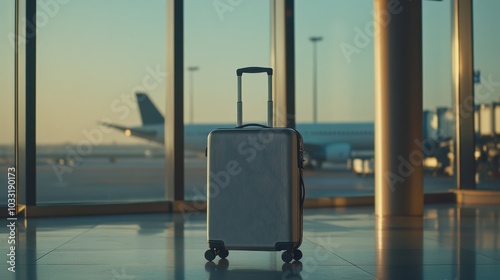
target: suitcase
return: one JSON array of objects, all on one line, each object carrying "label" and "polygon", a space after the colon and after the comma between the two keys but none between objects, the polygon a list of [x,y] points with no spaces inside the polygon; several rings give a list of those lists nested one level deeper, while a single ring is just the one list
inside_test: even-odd
[{"label": "suitcase", "polygon": [[[302,252],[298,249],[302,242],[303,226],[303,205],[305,190],[302,178],[303,156],[302,136],[294,129],[273,127],[272,76],[272,68],[248,67],[237,70],[238,88],[237,113],[237,127],[215,129],[209,133],[207,143],[207,238],[210,249],[205,252],[205,258],[209,261],[214,260],[217,255],[223,259],[227,257],[230,250],[241,250],[284,251],[281,257],[284,262],[289,262],[293,259],[298,260],[302,257]],[[268,126],[257,124],[242,124],[242,101],[241,94],[243,73],[264,73],[268,74]]]}]

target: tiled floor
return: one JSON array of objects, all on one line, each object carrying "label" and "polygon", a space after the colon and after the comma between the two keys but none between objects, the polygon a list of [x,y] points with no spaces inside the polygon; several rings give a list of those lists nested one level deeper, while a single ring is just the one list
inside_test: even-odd
[{"label": "tiled floor", "polygon": [[4,260],[0,264],[0,279],[36,279],[40,280],[77,279],[254,279],[262,280],[269,279],[500,279],[500,206],[460,207],[453,205],[427,205],[423,219],[417,218],[383,220],[373,217],[373,207],[354,207],[342,209],[309,209],[305,211],[304,224],[304,240],[301,248],[304,254],[302,261],[284,265],[278,252],[257,252],[231,251],[227,261],[207,262],[202,255],[207,248],[205,213],[195,213],[183,215],[160,214],[31,219],[17,224],[16,274],[8,271],[8,230],[5,226],[0,229],[0,249]]}]

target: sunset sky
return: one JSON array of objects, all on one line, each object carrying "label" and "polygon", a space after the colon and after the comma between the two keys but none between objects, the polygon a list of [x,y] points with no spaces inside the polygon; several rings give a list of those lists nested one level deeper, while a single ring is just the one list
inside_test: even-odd
[{"label": "sunset sky", "polygon": [[[48,20],[38,29],[37,94],[37,143],[76,143],[84,137],[82,132],[100,129],[98,122],[104,119],[123,125],[140,125],[140,118],[133,97],[135,90],[145,89],[163,113],[165,107],[166,43],[166,0],[67,0],[57,6],[57,11],[42,8],[45,3],[59,3],[54,0],[39,0],[39,11],[48,15]],[[320,122],[374,121],[374,92],[373,35],[365,33],[372,21],[373,0],[319,0],[313,1],[297,0],[295,4],[296,14],[296,109],[298,122],[310,122],[312,118],[312,44],[308,38],[313,35],[325,38],[318,45],[318,118]],[[216,1],[206,0],[186,0],[185,5],[185,65],[200,67],[194,74],[194,123],[235,122],[236,85],[235,68],[247,66],[270,66],[270,0]],[[424,109],[451,105],[451,15],[450,0],[439,2],[423,1],[424,39]],[[500,40],[498,35],[500,0],[474,0],[475,34],[475,65],[484,78],[490,76],[493,81],[500,81],[500,65],[497,60]],[[0,108],[1,124],[0,144],[12,143],[12,132],[13,100],[13,49],[9,39],[14,29],[14,0],[0,0]],[[258,76],[244,76],[244,121],[265,121],[266,78]],[[346,58],[340,46],[355,45],[354,39],[360,31],[368,40],[364,46],[358,46],[360,52]],[[106,133],[102,143],[141,143],[141,140],[128,139],[119,133]],[[499,99],[500,87],[490,93],[486,102]],[[190,91],[189,75],[186,70],[185,93]],[[189,114],[189,99],[185,98],[185,119]],[[228,10],[218,10],[222,2]]]}]

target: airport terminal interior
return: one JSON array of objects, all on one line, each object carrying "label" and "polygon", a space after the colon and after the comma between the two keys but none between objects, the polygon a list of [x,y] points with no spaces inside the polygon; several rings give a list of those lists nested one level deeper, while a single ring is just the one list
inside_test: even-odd
[{"label": "airport terminal interior", "polygon": [[[209,263],[202,257],[206,247],[206,213],[194,213],[186,216],[179,214],[154,214],[72,217],[29,219],[25,225],[20,224],[17,277],[8,272],[6,263],[2,263],[2,279],[117,279],[334,279],[497,279],[500,268],[500,214],[498,206],[458,206],[454,204],[432,204],[425,207],[423,218],[402,218],[386,224],[377,224],[372,207],[362,207],[306,209],[304,215],[304,238],[301,247],[304,255],[302,260],[284,264],[278,252],[231,251],[225,260],[218,258]],[[8,231],[2,228],[2,245]]]},{"label": "airport terminal interior", "polygon": [[[500,44],[498,34],[500,1],[492,0],[250,0],[0,0],[0,123],[0,215],[6,226],[0,227],[0,279],[54,280],[61,279],[433,279],[498,279],[500,274],[500,65],[497,60]],[[266,134],[244,140],[222,170],[213,169],[214,152],[207,139],[212,130],[234,128],[241,119],[246,123],[295,128],[301,135],[303,149],[297,149],[299,165],[290,186],[292,226],[298,226],[297,217],[303,216],[301,256],[294,251],[292,261],[285,260],[281,251],[230,250],[227,257],[207,242],[210,234],[210,211],[225,193],[253,195],[252,191],[229,192],[240,173],[250,172],[247,164],[271,151]],[[282,201],[285,196],[271,190],[264,199],[233,198],[227,201],[243,201],[224,210],[224,215],[248,214],[248,229],[265,228],[255,217],[281,217],[270,222],[277,225],[287,212],[271,213],[270,203]],[[244,73],[240,81],[236,69],[250,66],[272,68],[272,75]],[[242,116],[237,114],[237,91],[241,86],[243,95]],[[208,249],[214,249],[218,256],[206,258]],[[245,177],[267,178],[264,172]],[[238,231],[227,224],[229,234]],[[261,165],[254,170],[272,170]],[[283,183],[272,173],[273,182]]]}]

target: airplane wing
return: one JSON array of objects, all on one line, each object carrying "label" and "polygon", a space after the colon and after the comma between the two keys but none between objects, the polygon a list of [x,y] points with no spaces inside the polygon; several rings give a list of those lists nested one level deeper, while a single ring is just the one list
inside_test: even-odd
[{"label": "airplane wing", "polygon": [[157,135],[158,132],[154,130],[150,130],[142,128],[138,128],[126,127],[109,123],[103,122],[100,123],[100,124],[107,127],[113,128],[118,130],[123,131],[126,136],[135,136],[144,138],[149,139],[154,139]]}]

